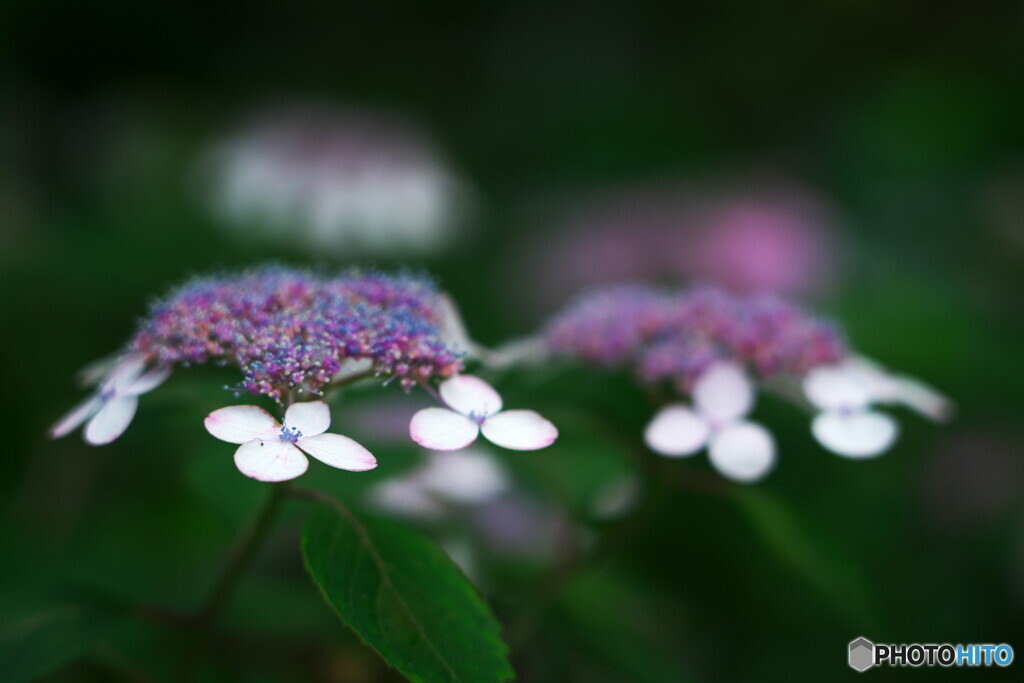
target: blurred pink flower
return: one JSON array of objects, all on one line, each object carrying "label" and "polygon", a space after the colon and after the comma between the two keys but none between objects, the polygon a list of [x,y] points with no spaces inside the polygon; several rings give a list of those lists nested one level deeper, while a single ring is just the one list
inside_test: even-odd
[{"label": "blurred pink flower", "polygon": [[837,252],[835,218],[824,202],[809,191],[787,182],[774,182],[758,188],[704,193],[678,186],[659,185],[624,188],[588,198],[563,212],[567,217],[546,231],[544,245],[530,244],[516,255],[513,267],[518,273],[527,268],[534,276],[526,285],[533,304],[544,308],[563,301],[572,293],[591,286],[630,280],[666,280],[672,283],[702,281],[717,284],[737,293],[769,292],[789,296],[815,294],[835,283],[840,265]]},{"label": "blurred pink flower", "polygon": [[831,250],[825,232],[828,222],[822,212],[807,201],[791,197],[778,196],[765,198],[737,198],[711,210],[691,249],[672,250],[681,271],[695,278],[716,282],[736,291],[747,292],[767,291],[789,295],[805,294],[828,283],[833,267]]}]

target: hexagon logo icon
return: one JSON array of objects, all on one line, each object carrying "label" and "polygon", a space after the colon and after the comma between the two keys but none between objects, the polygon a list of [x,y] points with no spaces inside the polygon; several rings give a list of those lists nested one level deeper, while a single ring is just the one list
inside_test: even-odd
[{"label": "hexagon logo icon", "polygon": [[874,644],[870,641],[863,637],[859,637],[849,643],[849,649],[848,660],[849,666],[859,672],[863,672],[872,667],[874,663]]}]

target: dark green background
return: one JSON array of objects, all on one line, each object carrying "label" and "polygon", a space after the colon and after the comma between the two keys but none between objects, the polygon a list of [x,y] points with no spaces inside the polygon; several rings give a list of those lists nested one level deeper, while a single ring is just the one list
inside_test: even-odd
[{"label": "dark green background", "polygon": [[[666,464],[647,523],[571,584],[513,656],[523,681],[828,680],[846,676],[846,642],[861,634],[878,642],[1008,642],[1024,653],[1024,463],[1021,458],[1024,249],[1024,59],[1021,4],[930,2],[733,3],[701,6],[520,3],[242,4],[69,3],[43,0],[0,5],[0,325],[6,429],[0,480],[0,625],[42,608],[110,595],[183,608],[199,603],[213,581],[225,548],[262,489],[233,471],[229,448],[204,434],[199,418],[231,398],[218,389],[232,374],[205,369],[180,373],[151,396],[124,438],[103,449],[44,438],[47,427],[81,396],[69,381],[75,370],[121,345],[152,296],[189,273],[272,258],[298,263],[323,261],[290,249],[236,243],[188,198],[185,176],[200,148],[254,104],[292,99],[365,106],[406,113],[432,132],[481,193],[477,235],[447,257],[421,261],[458,300],[474,336],[490,345],[537,328],[543,319],[522,309],[514,285],[532,274],[504,268],[507,251],[546,237],[528,209],[552,196],[662,178],[699,182],[770,166],[819,191],[848,218],[849,270],[843,286],[817,306],[840,320],[862,352],[942,387],[959,405],[955,421],[940,428],[905,414],[901,443],[881,460],[859,463],[835,458],[813,443],[801,412],[767,399],[757,409],[781,445],[779,469],[758,487],[666,485],[707,469],[704,458]],[[296,540],[302,512],[293,505],[220,629],[208,680],[383,680],[389,674],[333,618],[303,574]],[[563,426],[560,443],[538,455],[503,454],[524,481],[571,508],[590,482],[631,466],[628,454],[595,435],[607,427],[638,435],[651,410],[625,379],[569,370],[498,378],[510,402],[535,407]],[[170,678],[181,644],[157,627],[121,626],[100,653],[54,672],[54,680],[131,680],[137,669]],[[507,624],[529,600],[543,567],[493,566],[489,598]],[[368,475],[313,471],[308,482],[354,499],[367,483],[410,466],[414,450],[380,447],[380,470]],[[996,228],[990,202],[998,191],[1018,202],[1008,233]],[[976,671],[870,671],[867,676],[969,678]]]}]

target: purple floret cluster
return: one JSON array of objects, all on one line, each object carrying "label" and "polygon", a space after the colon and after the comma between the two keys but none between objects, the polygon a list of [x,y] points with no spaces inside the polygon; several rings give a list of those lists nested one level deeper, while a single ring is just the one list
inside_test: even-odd
[{"label": "purple floret cluster", "polygon": [[772,296],[734,296],[718,288],[700,286],[680,291],[669,291],[641,285],[621,285],[588,293],[550,321],[543,336],[548,349],[555,355],[576,358],[593,365],[610,368],[628,367],[643,381],[651,383],[669,382],[688,394],[699,376],[716,361],[739,362],[762,380],[781,375],[802,376],[815,366],[840,362],[848,352],[839,332],[830,324],[817,319],[791,303]]},{"label": "purple floret cluster", "polygon": [[282,267],[267,267],[240,273],[199,278],[186,283],[152,306],[149,316],[142,321],[128,348],[158,365],[218,363],[238,366],[245,375],[239,389],[281,400],[291,391],[318,393],[356,360],[371,366],[376,375],[399,380],[406,390],[421,381],[451,376],[461,369],[461,356],[441,338],[442,310],[438,303],[439,292],[430,280],[412,275],[387,275],[375,272],[353,271],[337,275],[326,275]]}]

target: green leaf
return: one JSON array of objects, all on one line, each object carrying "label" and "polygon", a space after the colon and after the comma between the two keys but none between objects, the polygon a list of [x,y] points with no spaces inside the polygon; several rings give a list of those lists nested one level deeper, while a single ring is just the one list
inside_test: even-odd
[{"label": "green leaf", "polygon": [[431,541],[401,525],[380,520],[357,518],[344,507],[320,503],[312,513],[304,529],[303,553],[308,571],[326,599],[353,631],[403,675],[416,682],[481,682],[510,680],[514,675],[506,658],[507,648],[500,638],[500,626],[459,568]]},{"label": "green leaf", "polygon": [[874,627],[878,621],[867,584],[854,563],[842,557],[824,533],[809,534],[807,523],[802,524],[784,503],[765,492],[749,488],[745,488],[737,492],[736,499],[767,546],[777,554],[781,560],[819,592],[837,611],[857,625],[866,628]]},{"label": "green leaf", "polygon": [[8,683],[16,683],[32,680],[83,654],[92,647],[95,637],[91,622],[91,616],[83,607],[69,606],[54,609],[17,620],[0,628],[0,679]]}]

